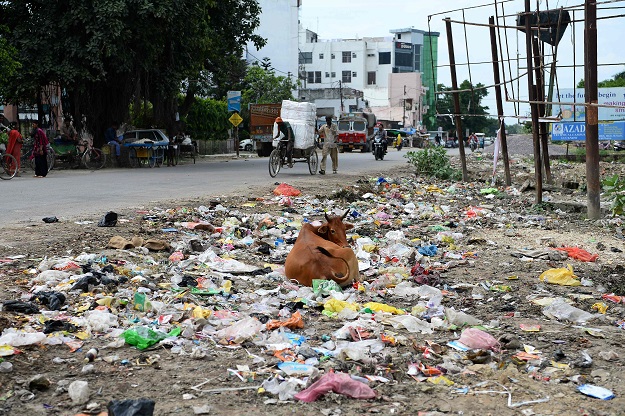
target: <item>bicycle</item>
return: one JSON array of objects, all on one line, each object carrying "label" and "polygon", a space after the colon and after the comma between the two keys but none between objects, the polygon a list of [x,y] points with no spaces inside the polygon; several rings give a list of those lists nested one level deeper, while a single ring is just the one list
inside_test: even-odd
[{"label": "bicycle", "polygon": [[16,158],[12,155],[8,153],[4,152],[4,153],[0,152],[1,153],[0,160],[0,180],[9,180],[13,178],[18,172],[17,165],[18,167]]},{"label": "bicycle", "polygon": [[[20,162],[22,168],[28,164],[32,170],[35,170],[35,166],[34,157],[32,157],[33,147],[33,137],[24,137],[23,142],[22,152]],[[56,159],[56,155],[53,149],[48,144],[47,162],[48,172],[53,169]]]},{"label": "bicycle", "polygon": [[[282,139],[278,142],[278,147],[271,152],[269,159],[269,173],[271,177],[275,177],[282,167],[289,166],[287,162],[288,162],[287,150],[288,140]],[[293,164],[297,163],[306,162],[308,165],[309,171],[311,175],[315,175],[317,173],[318,161],[318,156],[314,145],[306,149],[299,149],[293,148],[292,160]]]}]

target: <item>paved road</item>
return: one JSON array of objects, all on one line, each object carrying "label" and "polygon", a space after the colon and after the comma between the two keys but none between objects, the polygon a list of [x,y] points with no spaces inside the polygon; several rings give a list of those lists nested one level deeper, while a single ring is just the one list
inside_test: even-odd
[{"label": "paved road", "polygon": [[[52,170],[46,179],[32,178],[33,172],[29,170],[12,180],[0,182],[0,190],[3,196],[0,206],[0,226],[18,223],[40,222],[42,217],[55,216],[61,219],[81,219],[98,220],[106,211],[143,207],[150,208],[164,201],[199,198],[212,198],[219,195],[244,194],[260,187],[271,189],[276,182],[286,182],[295,186],[299,183],[322,180],[322,176],[309,174],[307,163],[298,163],[291,169],[283,169],[274,179],[268,175],[268,158],[244,158],[234,159],[231,155],[219,158],[200,159],[195,165],[187,159],[184,164],[172,167],[125,169],[104,169],[99,171],[77,170]],[[339,154],[339,177],[365,176],[383,174],[391,168],[408,163],[403,155],[412,149],[406,148],[399,152],[391,147],[384,161],[375,161],[373,155],[357,152]],[[327,170],[331,171],[331,163],[328,157]]]}]

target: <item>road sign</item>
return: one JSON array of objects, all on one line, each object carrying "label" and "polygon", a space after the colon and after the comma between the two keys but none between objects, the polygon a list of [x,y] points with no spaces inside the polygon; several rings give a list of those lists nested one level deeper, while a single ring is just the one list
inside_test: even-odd
[{"label": "road sign", "polygon": [[227,94],[227,100],[228,112],[233,111],[240,112],[241,110],[241,91],[228,91]]},{"label": "road sign", "polygon": [[229,120],[236,128],[243,120],[239,114],[237,113],[233,113]]}]

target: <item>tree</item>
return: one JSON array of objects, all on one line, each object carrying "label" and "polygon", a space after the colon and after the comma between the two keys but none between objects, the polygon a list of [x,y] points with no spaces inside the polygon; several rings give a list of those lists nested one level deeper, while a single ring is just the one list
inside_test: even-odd
[{"label": "tree", "polygon": [[[472,132],[482,132],[489,127],[490,122],[487,116],[488,107],[481,105],[482,99],[488,95],[488,91],[485,89],[483,84],[479,83],[474,86],[466,79],[459,86],[458,90],[466,90],[459,93],[460,109],[462,120],[463,135],[466,129]],[[444,93],[453,90],[439,83],[437,90],[439,94],[436,106],[437,118],[438,123],[436,127],[441,126],[444,130],[453,132],[454,136],[456,131],[454,118],[455,110],[453,98],[453,93]]]},{"label": "tree", "polygon": [[21,65],[17,59],[17,51],[13,46],[9,44],[6,38],[7,30],[6,26],[0,26],[0,61],[2,64],[0,67],[0,102],[4,102],[7,94],[6,90],[12,77],[14,77],[20,69]]},{"label": "tree", "polygon": [[290,77],[276,76],[273,70],[263,68],[257,65],[251,65],[248,70],[243,82],[242,101],[244,104],[255,103],[278,103],[285,99],[293,100],[293,92],[297,86]]},{"label": "tree", "polygon": [[[614,75],[612,79],[605,80],[598,82],[598,88],[605,87],[625,87],[625,71],[623,71]],[[578,82],[577,88],[585,88],[585,83],[583,79]]]},{"label": "tree", "polygon": [[[256,0],[145,0],[140,2],[129,0],[60,0],[53,2],[42,0],[15,0],[0,3],[0,23],[5,23],[11,32],[7,39],[17,50],[24,70],[9,78],[10,98],[32,102],[41,88],[55,82],[64,90],[63,103],[78,121],[84,113],[90,131],[94,134],[97,143],[102,141],[104,129],[114,121],[128,120],[128,113],[131,102],[137,106],[143,101],[152,103],[154,121],[171,134],[176,128],[175,116],[177,112],[181,115],[188,111],[200,86],[200,81],[216,79],[212,75],[228,71],[233,62],[239,62],[244,43],[251,41],[261,48],[265,41],[252,33],[259,23],[260,9]],[[184,85],[186,95],[179,107],[178,96]]]}]

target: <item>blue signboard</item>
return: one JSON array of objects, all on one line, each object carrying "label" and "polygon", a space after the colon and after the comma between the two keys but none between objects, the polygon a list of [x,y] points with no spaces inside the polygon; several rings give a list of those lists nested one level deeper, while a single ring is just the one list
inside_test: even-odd
[{"label": "blue signboard", "polygon": [[240,112],[241,110],[241,91],[228,91],[227,94],[227,102],[228,112],[233,111]]},{"label": "blue signboard", "polygon": [[[552,127],[552,141],[583,141],[586,139],[585,124],[584,122],[566,122],[564,123],[554,123]],[[625,122],[623,121],[610,123],[599,124],[599,141],[625,140]]]}]

